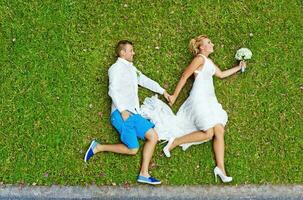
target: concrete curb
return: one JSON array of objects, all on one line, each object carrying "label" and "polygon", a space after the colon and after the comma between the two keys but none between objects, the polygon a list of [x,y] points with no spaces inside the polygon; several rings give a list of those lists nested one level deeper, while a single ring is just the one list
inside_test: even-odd
[{"label": "concrete curb", "polygon": [[175,186],[177,187],[169,186],[160,186],[156,187],[144,185],[131,187],[111,186],[91,186],[87,187],[75,186],[24,186],[1,185],[0,188],[0,199],[242,199],[303,199],[303,185],[294,185],[286,186],[280,185],[276,186],[270,185],[253,185],[231,186]]}]

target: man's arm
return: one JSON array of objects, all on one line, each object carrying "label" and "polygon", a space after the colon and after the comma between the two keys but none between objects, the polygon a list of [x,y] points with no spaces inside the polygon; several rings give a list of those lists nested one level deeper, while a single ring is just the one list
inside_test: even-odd
[{"label": "man's arm", "polygon": [[166,90],[162,88],[158,83],[153,80],[149,78],[143,74],[138,70],[137,69],[137,73],[138,83],[139,85],[148,89],[154,92],[164,95],[165,91]]}]

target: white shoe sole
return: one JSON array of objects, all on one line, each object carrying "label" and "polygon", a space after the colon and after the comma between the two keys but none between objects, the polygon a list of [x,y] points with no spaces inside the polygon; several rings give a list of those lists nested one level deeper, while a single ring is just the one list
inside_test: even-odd
[{"label": "white shoe sole", "polygon": [[93,140],[90,145],[87,151],[86,152],[84,159],[84,162],[87,163],[87,156],[89,151],[92,147],[95,141]]},{"label": "white shoe sole", "polygon": [[142,183],[144,183],[152,185],[158,185],[162,183],[160,182],[154,182],[154,183],[142,180],[137,180],[137,182]]}]

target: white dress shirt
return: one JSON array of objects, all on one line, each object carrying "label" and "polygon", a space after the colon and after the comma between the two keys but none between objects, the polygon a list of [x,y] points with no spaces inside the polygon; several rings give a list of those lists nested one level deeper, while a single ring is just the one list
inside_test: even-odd
[{"label": "white dress shirt", "polygon": [[140,113],[140,107],[138,93],[138,84],[148,89],[158,93],[163,94],[165,90],[156,82],[147,77],[143,74],[130,62],[126,60],[119,57],[116,62],[110,67],[108,72],[109,78],[109,90],[108,94],[112,99],[112,112],[117,109],[120,112],[127,110],[133,113]]}]

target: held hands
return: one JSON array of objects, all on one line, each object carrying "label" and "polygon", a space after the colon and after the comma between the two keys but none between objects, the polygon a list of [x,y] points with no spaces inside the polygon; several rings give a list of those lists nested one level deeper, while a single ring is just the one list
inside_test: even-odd
[{"label": "held hands", "polygon": [[165,98],[168,102],[171,107],[174,103],[176,99],[174,96],[169,94],[165,91],[163,94]]},{"label": "held hands", "polygon": [[169,102],[169,99],[171,95],[168,93],[166,92],[168,91],[164,91],[163,95],[168,102]]},{"label": "held hands", "polygon": [[176,96],[174,95],[172,95],[170,96],[168,101],[170,106],[171,106],[175,103],[176,99]]}]

